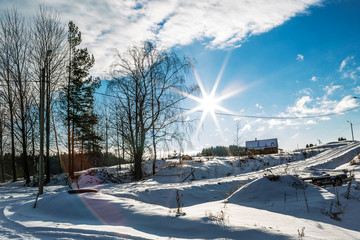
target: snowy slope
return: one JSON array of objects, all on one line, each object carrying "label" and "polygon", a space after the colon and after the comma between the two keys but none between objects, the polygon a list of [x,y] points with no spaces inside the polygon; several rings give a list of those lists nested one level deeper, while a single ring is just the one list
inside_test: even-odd
[{"label": "snowy slope", "polygon": [[[96,169],[81,172],[78,183],[81,188],[88,187],[97,189],[99,193],[68,194],[64,185],[45,186],[45,194],[40,197],[35,210],[33,207],[37,189],[22,187],[22,183],[7,183],[0,187],[0,239],[360,239],[360,225],[358,214],[360,210],[360,164],[350,165],[349,162],[360,153],[360,142],[345,142],[324,144],[315,148],[307,154],[300,153],[259,156],[255,159],[218,158],[179,162],[178,160],[158,161],[158,173],[138,182],[131,182],[126,178],[116,176],[116,168]],[[348,186],[322,188],[305,183],[293,175],[305,176],[327,172],[336,172],[344,169],[351,171],[355,174],[355,179],[350,188],[350,199],[344,198]],[[145,162],[144,167],[147,172],[151,171],[151,162]],[[123,166],[122,176],[129,167]],[[273,174],[282,176],[273,178]],[[59,175],[57,182],[62,182]]]}]

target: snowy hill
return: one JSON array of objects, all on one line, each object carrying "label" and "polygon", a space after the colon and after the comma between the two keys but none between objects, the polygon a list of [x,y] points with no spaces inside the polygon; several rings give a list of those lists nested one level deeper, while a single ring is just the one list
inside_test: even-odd
[{"label": "snowy hill", "polygon": [[[54,177],[53,185],[45,187],[45,194],[40,197],[36,208],[33,208],[37,188],[22,187],[22,183],[7,183],[0,187],[0,239],[7,239],[360,239],[360,226],[358,215],[360,211],[360,165],[358,157],[360,150],[360,143],[356,141],[346,141],[325,144],[309,149],[292,153],[257,156],[253,159],[245,158],[197,158],[191,161],[165,160],[157,161],[157,174],[150,176],[152,162],[144,162],[144,172],[148,177],[141,181],[131,182],[127,173],[129,166],[122,166],[122,171],[118,174],[116,167],[91,169],[79,173],[78,184],[80,188],[90,188],[97,189],[98,193],[68,194],[64,181],[64,176]],[[320,187],[304,182],[297,177],[320,176],[324,172],[332,174],[341,173],[341,170],[351,171],[355,177],[349,188],[346,184],[336,187]],[[344,197],[350,188],[349,200]]]}]

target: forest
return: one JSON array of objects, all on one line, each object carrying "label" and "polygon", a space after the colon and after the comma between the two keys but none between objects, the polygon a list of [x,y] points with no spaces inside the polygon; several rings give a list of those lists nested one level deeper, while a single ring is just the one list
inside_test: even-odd
[{"label": "forest", "polygon": [[238,146],[236,145],[229,145],[228,147],[222,146],[218,146],[206,148],[203,149],[201,153],[202,156],[240,156],[245,154],[245,147]]}]

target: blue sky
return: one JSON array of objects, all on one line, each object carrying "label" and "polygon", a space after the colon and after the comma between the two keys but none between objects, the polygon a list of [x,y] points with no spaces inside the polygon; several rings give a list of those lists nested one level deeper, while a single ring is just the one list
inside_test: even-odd
[{"label": "blue sky", "polygon": [[[308,8],[306,13],[301,13],[283,24],[265,33],[249,37],[243,42],[241,47],[229,50],[231,54],[218,89],[219,94],[229,86],[249,86],[245,91],[222,102],[222,106],[234,112],[245,115],[262,116],[309,116],[342,111],[360,105],[351,97],[359,96],[360,56],[360,13],[360,1],[324,1],[321,5]],[[237,121],[242,127],[241,135],[243,140],[247,140],[279,137],[279,146],[287,150],[303,147],[308,143],[319,143],[318,138],[321,142],[336,141],[338,137],[345,137],[351,139],[350,125],[347,121],[353,122],[355,140],[360,138],[360,115],[357,110],[340,115],[303,120],[276,120],[243,118],[218,116],[224,137],[217,131],[212,119],[208,117],[198,138],[201,146],[233,144]],[[223,50],[208,49],[199,43],[180,49],[187,54],[195,55],[197,62],[196,67],[206,89],[210,91],[227,53]]]},{"label": "blue sky", "polygon": [[[239,93],[222,101],[220,105],[235,114],[256,116],[289,117],[310,116],[340,112],[360,106],[360,101],[351,97],[360,95],[360,0],[279,0],[275,1],[259,0],[248,1],[242,0],[208,0],[190,1],[172,0],[164,1],[156,0],[82,1],[60,0],[34,1],[16,0],[1,0],[0,10],[14,5],[27,17],[33,17],[40,3],[44,3],[59,12],[65,25],[71,19],[81,28],[84,45],[95,55],[96,65],[92,74],[105,77],[112,59],[113,49],[125,50],[130,44],[148,39],[156,41],[159,46],[175,49],[180,55],[187,55],[195,60],[195,68],[206,91],[210,92],[226,59],[228,59],[216,92],[216,97],[223,96],[231,91],[242,89]],[[217,115],[219,127],[215,125],[212,117],[208,115],[196,134],[192,138],[193,145],[192,151],[200,151],[202,147],[234,144],[235,133],[237,122],[241,127],[240,137],[242,141],[267,138],[278,138],[280,147],[286,150],[302,147],[309,143],[336,141],[339,136],[351,139],[350,125],[347,121],[354,122],[354,134],[356,139],[360,139],[360,114],[357,109],[343,114],[321,118],[301,119],[267,119]],[[182,107],[193,108],[199,104],[189,99]],[[186,117],[200,119],[202,113],[193,113]]]},{"label": "blue sky", "polygon": [[[321,5],[308,8],[306,13],[301,13],[283,24],[265,33],[248,37],[239,48],[231,49],[231,54],[219,87],[219,93],[229,85],[249,86],[245,91],[222,102],[223,106],[234,112],[245,115],[264,116],[309,116],[343,111],[360,105],[351,97],[360,95],[359,87],[360,65],[360,13],[360,1],[324,1]],[[198,138],[201,146],[233,144],[237,121],[242,127],[241,136],[243,141],[255,139],[279,137],[280,147],[288,150],[304,146],[308,143],[319,143],[318,138],[321,142],[336,141],[339,136],[351,139],[350,120],[353,124],[355,139],[360,139],[360,113],[357,110],[340,115],[302,120],[276,120],[227,117],[218,116],[225,138],[221,138],[211,118],[207,119]],[[208,49],[201,44],[196,43],[181,50],[186,53],[196,55],[197,62],[196,66],[206,88],[210,91],[227,53],[223,50]]]}]

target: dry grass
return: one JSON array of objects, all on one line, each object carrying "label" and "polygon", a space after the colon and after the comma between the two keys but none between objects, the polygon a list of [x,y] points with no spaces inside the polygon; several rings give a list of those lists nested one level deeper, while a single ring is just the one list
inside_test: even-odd
[{"label": "dry grass", "polygon": [[180,195],[178,190],[177,189],[176,193],[176,197],[177,207],[176,214],[179,215],[184,215],[184,212],[182,210],[183,205],[182,198],[183,200],[183,196],[182,192]]},{"label": "dry grass", "polygon": [[304,233],[305,227],[300,227],[302,228],[297,229],[298,233],[298,239],[301,240],[305,237],[305,231]]},{"label": "dry grass", "polygon": [[215,213],[214,213],[210,211],[206,211],[205,213],[205,217],[217,222],[218,223],[221,225],[227,225],[225,224],[229,223],[229,217],[226,213],[225,210],[220,210],[219,212]]}]

